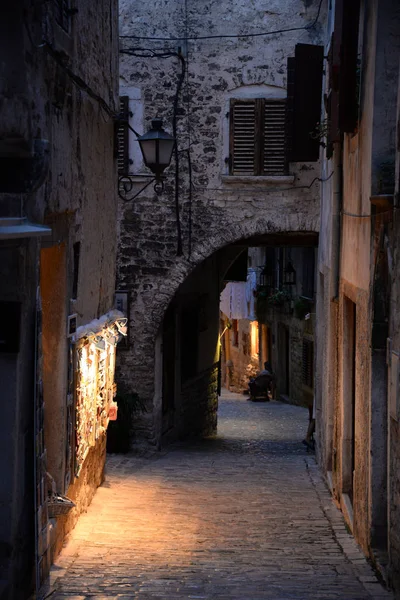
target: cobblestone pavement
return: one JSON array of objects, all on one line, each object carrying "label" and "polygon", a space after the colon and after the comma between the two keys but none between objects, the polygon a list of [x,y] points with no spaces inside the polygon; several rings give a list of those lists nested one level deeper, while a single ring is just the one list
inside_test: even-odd
[{"label": "cobblestone pavement", "polygon": [[225,392],[220,404],[218,436],[214,439],[177,445],[164,452],[142,457],[113,455],[108,459],[106,481],[98,491],[87,514],[83,515],[52,571],[53,600],[115,599],[230,600],[344,599],[351,600],[391,598],[378,581],[353,539],[347,532],[340,512],[335,508],[312,455],[307,454],[301,442],[307,427],[307,410],[275,402],[265,403],[246,402],[245,397]]}]

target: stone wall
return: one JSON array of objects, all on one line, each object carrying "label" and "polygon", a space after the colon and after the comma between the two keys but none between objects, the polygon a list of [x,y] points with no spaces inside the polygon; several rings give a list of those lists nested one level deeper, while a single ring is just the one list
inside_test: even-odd
[{"label": "stone wall", "polygon": [[[2,268],[7,276],[2,278],[0,301],[21,301],[21,335],[19,351],[10,355],[0,354],[0,372],[14,372],[4,389],[6,405],[15,408],[5,416],[1,430],[4,484],[1,489],[0,508],[0,545],[1,549],[0,592],[8,600],[25,600],[33,590],[34,582],[34,447],[33,417],[34,413],[35,332],[36,296],[40,280],[41,260],[49,249],[60,250],[59,269],[52,268],[46,292],[41,288],[43,308],[52,319],[43,348],[47,373],[59,373],[50,385],[45,373],[43,379],[46,436],[49,443],[47,465],[36,464],[52,471],[59,492],[75,494],[75,486],[79,488],[76,515],[85,509],[101,479],[104,450],[102,443],[95,451],[99,453],[98,460],[89,459],[86,475],[69,488],[66,478],[67,434],[67,365],[68,361],[67,316],[76,313],[78,327],[107,312],[114,304],[116,237],[116,162],[114,154],[114,116],[118,111],[117,75],[118,61],[118,28],[117,1],[102,0],[94,5],[90,0],[83,0],[61,26],[56,13],[57,2],[33,6],[21,0],[0,9],[1,50],[6,59],[0,67],[3,85],[0,94],[0,160],[4,175],[3,159],[31,157],[36,140],[43,141],[46,151],[41,176],[29,193],[6,193],[0,187],[0,217],[27,216],[31,221],[52,227],[52,234],[46,238],[1,240]],[[58,548],[66,529],[60,524]],[[48,277],[47,264],[42,270],[43,277]],[[79,276],[76,257],[79,243]]]},{"label": "stone wall", "polygon": [[[119,229],[118,287],[131,291],[130,329],[133,343],[129,351],[119,356],[119,378],[130,385],[152,408],[154,395],[154,344],[166,309],[179,286],[201,262],[223,247],[254,236],[284,232],[317,232],[319,228],[319,202],[318,163],[291,163],[289,177],[257,177],[233,178],[228,175],[229,135],[229,100],[236,97],[286,97],[286,57],[293,55],[296,42],[319,43],[325,13],[323,8],[315,28],[264,37],[231,38],[177,42],[181,37],[267,31],[292,26],[307,28],[315,20],[319,3],[315,1],[305,3],[295,0],[285,3],[270,1],[267,11],[262,1],[235,3],[213,0],[201,4],[189,2],[186,13],[184,4],[177,1],[168,2],[168,20],[156,1],[140,5],[129,0],[120,2],[121,34],[171,38],[175,40],[122,40],[122,51],[139,46],[150,50],[121,56],[121,93],[129,96],[134,128],[140,132],[146,130],[152,117],[161,116],[168,131],[173,129],[173,109],[182,60],[174,54],[180,47],[185,62],[183,86],[179,95],[176,113],[179,171],[174,159],[167,175],[164,193],[158,197],[148,188],[131,203],[120,202]],[[179,204],[182,235],[182,255],[177,256],[176,200]],[[135,173],[144,169],[135,146],[131,151]],[[155,430],[148,421],[147,439],[155,441]]]},{"label": "stone wall", "polygon": [[195,378],[182,386],[181,395],[181,402],[179,420],[180,425],[181,437],[197,435],[206,436],[215,434],[217,429],[217,420],[218,398],[217,388],[218,382],[218,363],[202,372]]},{"label": "stone wall", "polygon": [[102,435],[97,442],[96,446],[90,449],[81,471],[80,475],[71,485],[68,490],[68,496],[77,505],[65,516],[61,516],[53,521],[54,531],[51,542],[51,554],[53,559],[57,556],[62,549],[65,539],[69,532],[75,527],[80,515],[86,511],[92,500],[97,488],[100,486],[104,479],[104,472],[106,453],[106,436]]}]

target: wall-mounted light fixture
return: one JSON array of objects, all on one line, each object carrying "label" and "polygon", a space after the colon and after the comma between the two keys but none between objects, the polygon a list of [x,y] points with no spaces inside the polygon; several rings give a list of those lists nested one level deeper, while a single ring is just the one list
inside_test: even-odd
[{"label": "wall-mounted light fixture", "polygon": [[283,280],[284,285],[295,285],[296,283],[296,272],[293,266],[291,261],[289,260],[286,267],[284,271]]},{"label": "wall-mounted light fixture", "polygon": [[[130,127],[137,137],[145,165],[151,170],[154,175],[121,175],[119,179],[118,194],[125,201],[133,200],[153,182],[155,182],[154,189],[158,195],[163,192],[164,186],[163,172],[170,164],[175,144],[175,139],[162,128],[162,119],[155,117],[152,121],[152,126],[144,135],[140,135]],[[130,197],[129,196],[135,182],[136,178],[151,177],[150,181],[143,186],[137,193]]]}]

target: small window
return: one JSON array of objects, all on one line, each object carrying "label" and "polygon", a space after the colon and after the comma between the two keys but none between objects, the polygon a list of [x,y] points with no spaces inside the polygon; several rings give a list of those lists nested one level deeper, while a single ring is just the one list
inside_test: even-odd
[{"label": "small window", "polygon": [[129,96],[120,96],[120,107],[119,118],[116,135],[116,150],[118,169],[118,175],[125,175],[129,173],[130,160],[129,157],[129,129],[128,125],[129,119]]},{"label": "small window", "polygon": [[69,0],[54,0],[55,8],[55,17],[56,21],[65,32],[69,33],[70,25],[70,11]]},{"label": "small window", "polygon": [[313,388],[314,378],[313,366],[314,354],[314,345],[312,340],[303,339],[302,380],[304,385],[308,386],[309,388]]},{"label": "small window", "polygon": [[286,104],[284,100],[260,99],[241,100],[237,99],[231,100],[230,115],[230,175],[265,176],[278,176],[287,174],[286,144],[285,140]]}]

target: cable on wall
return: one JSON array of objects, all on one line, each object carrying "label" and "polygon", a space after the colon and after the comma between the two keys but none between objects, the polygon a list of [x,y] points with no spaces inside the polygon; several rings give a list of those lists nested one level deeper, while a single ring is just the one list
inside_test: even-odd
[{"label": "cable on wall", "polygon": [[213,39],[240,38],[250,38],[259,37],[303,30],[309,30],[315,27],[319,20],[323,0],[320,0],[316,17],[310,25],[305,26],[301,26],[272,31],[249,34],[227,34],[219,35],[197,36],[180,38],[166,37],[152,37],[133,35],[123,35],[119,38],[126,39],[135,39],[159,41],[193,41]]},{"label": "cable on wall", "polygon": [[[139,58],[167,58],[174,57],[179,59],[181,66],[181,71],[179,75],[178,81],[173,103],[173,117],[172,121],[173,131],[173,136],[177,141],[177,118],[179,99],[186,72],[186,63],[181,51],[175,52],[168,51],[162,52],[157,52],[148,49],[132,48],[126,49],[121,49],[119,53]],[[177,233],[177,256],[183,256],[182,235],[180,217],[179,194],[180,158],[180,154],[177,143],[175,143],[174,151],[175,163],[175,209]]]}]

